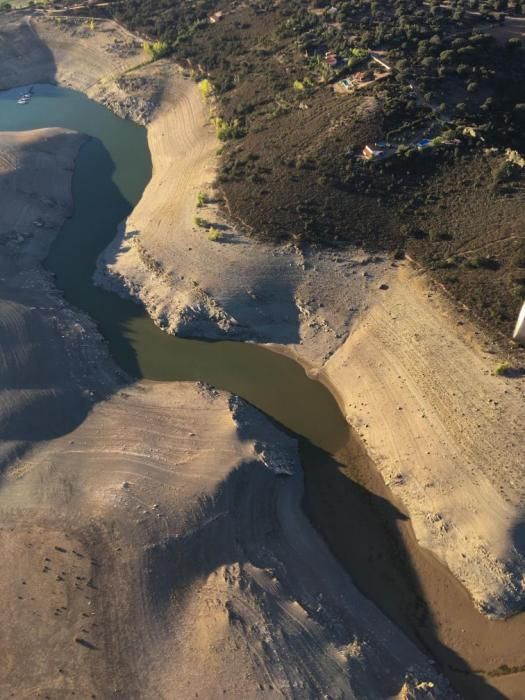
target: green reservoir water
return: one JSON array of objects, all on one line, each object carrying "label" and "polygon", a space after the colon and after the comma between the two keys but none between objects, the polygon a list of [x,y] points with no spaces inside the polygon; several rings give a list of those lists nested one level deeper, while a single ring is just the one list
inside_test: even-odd
[{"label": "green reservoir water", "polygon": [[239,395],[289,429],[333,454],[347,442],[348,426],[332,394],[323,384],[309,378],[300,363],[256,344],[225,341],[212,342],[177,338],[159,329],[140,306],[94,286],[92,279],[98,255],[116,235],[117,228],[137,203],[151,176],[151,162],[145,129],[129,121],[121,119],[104,107],[76,91],[49,85],[36,85],[30,103],[18,105],[16,100],[27,90],[22,87],[0,93],[0,130],[25,130],[57,126],[84,133],[91,137],[80,150],[73,177],[74,212],[62,228],[51,249],[45,265],[56,276],[56,283],[68,302],[88,313],[97,324],[116,362],[133,377],[162,381],[202,381]]}]

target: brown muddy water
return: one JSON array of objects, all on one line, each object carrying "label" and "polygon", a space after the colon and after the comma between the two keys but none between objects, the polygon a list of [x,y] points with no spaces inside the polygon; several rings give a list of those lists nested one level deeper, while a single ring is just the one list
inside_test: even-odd
[{"label": "brown muddy water", "polygon": [[91,137],[80,150],[73,178],[74,214],[65,223],[51,249],[45,265],[54,274],[57,286],[69,303],[88,313],[95,320],[116,362],[133,377],[162,381],[201,381],[239,395],[298,436],[305,477],[304,509],[360,589],[434,659],[463,697],[474,700],[525,699],[525,618],[519,615],[506,622],[491,621],[476,611],[462,585],[430,554],[418,546],[405,511],[394,500],[347,423],[329,387],[309,377],[304,368],[292,358],[257,344],[226,341],[211,342],[178,338],[159,330],[141,307],[93,285],[92,278],[98,256],[114,237],[119,224],[133,210],[151,176],[151,161],[144,128],[116,116],[81,93],[49,85],[37,85],[30,103],[21,106],[16,101],[25,88],[0,93],[0,130],[23,130],[57,125],[85,133]]}]

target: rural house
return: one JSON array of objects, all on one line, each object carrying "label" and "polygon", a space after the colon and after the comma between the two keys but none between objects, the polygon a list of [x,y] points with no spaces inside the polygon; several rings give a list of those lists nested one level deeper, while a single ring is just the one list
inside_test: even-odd
[{"label": "rural house", "polygon": [[370,160],[384,156],[384,151],[380,149],[376,146],[366,145],[363,150],[362,154],[365,159]]},{"label": "rural house", "polygon": [[325,63],[331,67],[335,67],[338,63],[338,59],[337,55],[333,52],[328,50],[325,54]]}]

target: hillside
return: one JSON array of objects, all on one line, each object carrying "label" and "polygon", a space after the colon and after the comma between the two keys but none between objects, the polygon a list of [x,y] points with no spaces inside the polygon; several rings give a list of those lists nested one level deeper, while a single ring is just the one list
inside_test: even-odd
[{"label": "hillside", "polygon": [[[463,0],[452,5],[405,0],[355,0],[329,6],[323,2],[229,2],[218,6],[206,0],[191,5],[174,0],[151,2],[127,0],[111,4],[108,10],[130,28],[151,39],[153,54],[173,53],[210,98],[220,139],[224,142],[218,180],[229,215],[256,235],[268,239],[334,245],[350,242],[364,245],[371,251],[405,253],[431,271],[437,281],[487,325],[509,336],[525,291],[525,246],[521,224],[524,214],[523,166],[525,109],[525,53],[521,41],[525,25],[521,2]],[[366,144],[383,153],[367,161],[361,154]]]}]

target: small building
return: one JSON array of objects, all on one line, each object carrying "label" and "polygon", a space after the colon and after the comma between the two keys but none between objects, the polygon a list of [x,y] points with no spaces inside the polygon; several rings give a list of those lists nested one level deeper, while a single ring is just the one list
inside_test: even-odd
[{"label": "small building", "polygon": [[223,16],[223,15],[222,11],[216,11],[216,12],[212,14],[209,18],[210,23],[217,23],[222,20]]},{"label": "small building", "polygon": [[416,145],[416,147],[420,150],[422,150],[431,146],[431,140],[427,138],[422,138]]},{"label": "small building", "polygon": [[339,60],[337,56],[334,52],[328,51],[325,54],[325,63],[331,67],[335,67],[338,64]]},{"label": "small building", "polygon": [[513,339],[520,344],[525,346],[525,302],[524,302],[520,311],[513,334]]},{"label": "small building", "polygon": [[382,157],[384,154],[384,150],[380,149],[375,145],[366,145],[363,150],[362,154],[365,159],[370,160]]}]

